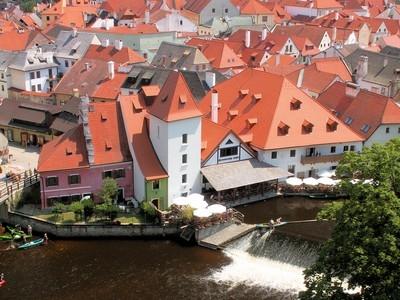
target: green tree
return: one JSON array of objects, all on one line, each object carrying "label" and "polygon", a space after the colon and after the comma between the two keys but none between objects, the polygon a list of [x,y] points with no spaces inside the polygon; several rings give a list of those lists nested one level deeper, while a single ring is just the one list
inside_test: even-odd
[{"label": "green tree", "polygon": [[77,221],[80,221],[82,218],[84,210],[84,206],[83,205],[80,201],[75,201],[77,202],[72,202],[68,207],[68,211],[70,211],[74,213],[76,222]]},{"label": "green tree", "polygon": [[34,0],[22,0],[20,3],[20,7],[22,11],[27,12],[33,12],[36,5],[36,1]]},{"label": "green tree", "polygon": [[112,203],[116,197],[118,192],[118,185],[115,179],[107,177],[103,180],[101,190],[99,195],[103,202],[106,203]]},{"label": "green tree", "polygon": [[86,221],[93,215],[94,211],[94,203],[92,199],[84,199],[86,200],[82,200],[81,202],[83,206],[83,210],[85,221]]},{"label": "green tree", "polygon": [[64,204],[57,202],[56,204],[55,202],[53,209],[52,208],[52,213],[54,214],[56,221],[58,221],[60,220],[60,216],[62,216],[62,213],[65,212],[66,208]]},{"label": "green tree", "polygon": [[[375,145],[370,148],[365,148],[360,154],[348,153],[338,167],[337,173],[343,180],[342,186],[348,191],[350,198],[337,205],[330,206],[320,215],[333,219],[336,223],[331,237],[323,246],[315,264],[305,271],[305,283],[307,288],[305,292],[300,293],[300,299],[372,299],[383,300],[400,299],[400,224],[400,202],[399,196],[400,140],[396,139],[384,145]],[[352,178],[360,179],[356,185],[351,183]],[[345,287],[355,290],[350,293]],[[364,180],[372,180],[367,184]]]}]

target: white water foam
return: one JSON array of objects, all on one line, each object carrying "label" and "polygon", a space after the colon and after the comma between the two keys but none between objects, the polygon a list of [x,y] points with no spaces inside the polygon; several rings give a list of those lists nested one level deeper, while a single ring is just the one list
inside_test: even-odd
[{"label": "white water foam", "polygon": [[[223,283],[227,284],[233,288],[241,284],[249,286],[256,286],[270,290],[275,290],[292,294],[296,294],[300,291],[305,289],[303,272],[304,268],[302,267],[278,261],[267,257],[259,256],[255,256],[247,252],[254,241],[253,239],[254,235],[250,235],[242,240],[223,251],[232,261],[227,265],[218,270],[214,271],[211,276],[211,280],[219,283]],[[266,233],[267,237],[271,234]],[[260,240],[264,241],[264,237]]]}]

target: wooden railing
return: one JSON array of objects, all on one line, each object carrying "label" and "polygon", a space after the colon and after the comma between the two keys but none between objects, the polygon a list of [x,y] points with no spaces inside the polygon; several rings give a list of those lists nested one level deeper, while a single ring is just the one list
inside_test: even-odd
[{"label": "wooden railing", "polygon": [[344,155],[343,153],[341,154],[326,155],[310,156],[302,156],[301,159],[301,163],[304,164],[326,163],[331,162],[336,162],[342,159]]},{"label": "wooden railing", "polygon": [[14,174],[1,183],[0,181],[0,203],[12,197],[19,191],[23,190],[23,189],[31,186],[39,181],[39,174],[34,171],[30,171],[18,174]]}]

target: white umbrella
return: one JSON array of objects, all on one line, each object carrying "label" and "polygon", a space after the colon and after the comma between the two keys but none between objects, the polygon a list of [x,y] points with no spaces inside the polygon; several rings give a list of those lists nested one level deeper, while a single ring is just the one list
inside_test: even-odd
[{"label": "white umbrella", "polygon": [[367,184],[371,185],[375,182],[374,181],[373,179],[368,179],[364,180],[363,184]]},{"label": "white umbrella", "polygon": [[336,171],[334,170],[329,170],[331,171],[324,170],[326,171],[323,171],[320,173],[317,174],[321,177],[332,177],[336,175]]},{"label": "white umbrella", "polygon": [[207,201],[196,199],[193,200],[189,201],[188,205],[194,209],[206,208],[208,205]]},{"label": "white umbrella", "polygon": [[90,200],[91,198],[92,197],[88,195],[83,197],[82,197],[80,201]]},{"label": "white umbrella", "polygon": [[178,197],[174,199],[173,198],[172,204],[174,204],[180,206],[188,205],[189,203],[189,199],[188,201],[187,197]]},{"label": "white umbrella", "polygon": [[318,185],[318,180],[312,177],[308,177],[308,178],[303,179],[303,182],[305,185],[314,186]]},{"label": "white umbrella", "polygon": [[201,218],[206,218],[211,216],[213,214],[206,208],[201,208],[194,210],[193,215],[193,216]]},{"label": "white umbrella", "polygon": [[360,180],[358,179],[353,179],[349,182],[352,184],[356,184],[360,182]]},{"label": "white umbrella", "polygon": [[286,183],[289,185],[294,186],[300,186],[303,182],[300,178],[294,177],[290,177],[286,179]]},{"label": "white umbrella", "polygon": [[341,183],[341,180],[339,179],[335,180],[334,181],[335,185],[337,185]]},{"label": "white umbrella", "polygon": [[333,181],[331,178],[327,177],[321,177],[318,179],[318,183],[324,185],[330,186],[335,185],[334,179]]},{"label": "white umbrella", "polygon": [[214,204],[212,205],[207,208],[210,212],[214,214],[218,214],[225,213],[227,209],[226,208],[225,206],[218,204]]},{"label": "white umbrella", "polygon": [[187,197],[189,201],[193,201],[193,200],[197,201],[201,201],[204,200],[204,196],[200,194],[196,193],[191,193],[193,194],[189,194]]}]

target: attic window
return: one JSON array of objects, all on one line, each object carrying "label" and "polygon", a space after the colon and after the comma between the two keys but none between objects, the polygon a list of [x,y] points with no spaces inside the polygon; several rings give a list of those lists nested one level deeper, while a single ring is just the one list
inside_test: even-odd
[{"label": "attic window", "polygon": [[365,124],[361,127],[361,131],[365,133],[367,133],[371,127],[369,126],[371,125]]},{"label": "attic window", "polygon": [[238,110],[229,110],[228,113],[228,119],[231,120],[236,116],[238,115]]},{"label": "attic window", "polygon": [[72,150],[70,148],[66,148],[66,155],[69,156],[73,154]]},{"label": "attic window", "polygon": [[202,141],[201,146],[201,150],[205,150],[207,147],[207,141]]},{"label": "attic window", "polygon": [[162,102],[166,102],[168,98],[168,95],[167,95],[162,98]]},{"label": "attic window", "polygon": [[262,94],[260,93],[256,93],[258,94],[254,94],[253,97],[256,101],[263,99],[262,98]]},{"label": "attic window", "polygon": [[29,64],[33,64],[34,62],[34,60],[30,58],[27,59]]},{"label": "attic window", "polygon": [[247,123],[249,127],[253,127],[256,123],[257,125],[258,119],[256,118],[249,118],[248,120],[247,118]]},{"label": "attic window", "polygon": [[241,97],[248,95],[249,94],[249,90],[247,89],[241,89],[239,92]]},{"label": "attic window", "polygon": [[301,106],[302,102],[300,100],[293,98],[290,102],[290,109],[293,110],[297,110],[301,108]]},{"label": "attic window", "polygon": [[103,122],[107,120],[107,115],[103,113],[101,113],[101,121],[103,121]]},{"label": "attic window", "polygon": [[302,125],[302,130],[303,134],[308,134],[312,132],[313,128],[314,125],[308,121],[306,120],[305,119]]},{"label": "attic window", "polygon": [[111,145],[110,141],[106,141],[105,143],[105,147],[106,151],[108,151],[112,149],[112,145]]},{"label": "attic window", "polygon": [[180,95],[179,98],[179,100],[181,104],[186,104],[187,100],[187,99],[186,95]]},{"label": "attic window", "polygon": [[186,49],[183,53],[184,56],[186,56],[190,54],[190,50],[188,49]]},{"label": "attic window", "polygon": [[352,123],[353,119],[352,118],[348,116],[348,117],[345,118],[344,123],[348,125],[350,125]]},{"label": "attic window", "polygon": [[327,126],[326,124],[327,130],[328,132],[332,132],[337,130],[338,123],[335,121],[329,118],[327,122]]},{"label": "attic window", "polygon": [[278,125],[278,134],[279,136],[283,136],[288,134],[289,130],[290,127],[286,124],[281,121]]}]

